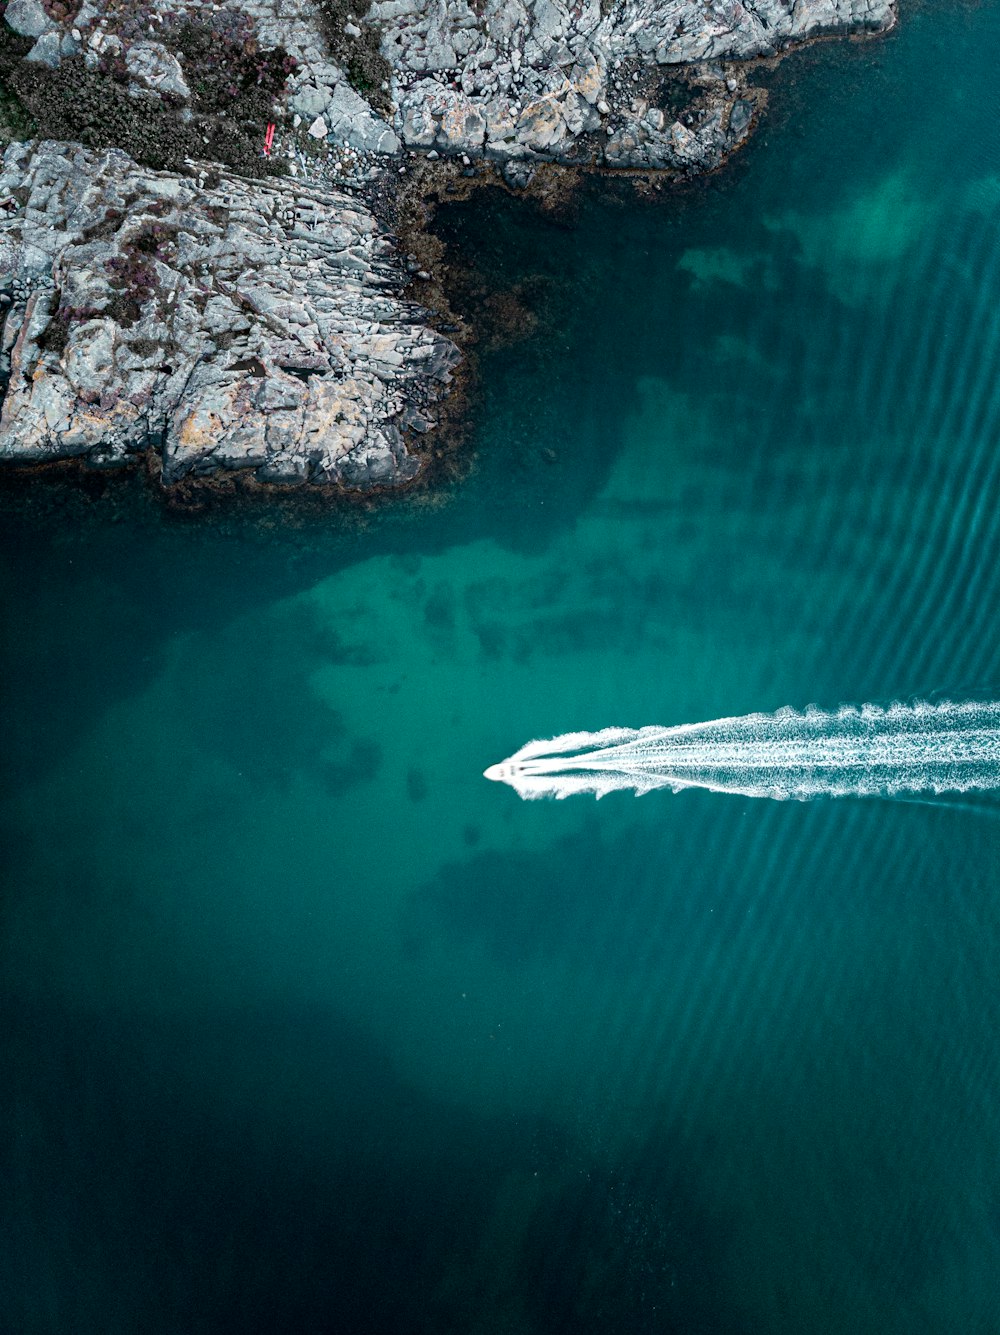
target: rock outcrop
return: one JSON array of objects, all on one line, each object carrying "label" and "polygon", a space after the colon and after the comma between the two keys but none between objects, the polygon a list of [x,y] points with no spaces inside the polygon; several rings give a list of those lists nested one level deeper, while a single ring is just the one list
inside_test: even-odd
[{"label": "rock outcrop", "polygon": [[[884,31],[894,22],[894,0],[667,0],[475,0],[360,0],[352,6],[329,0],[230,0],[215,6],[196,0],[146,0],[142,30],[113,0],[87,0],[68,30],[51,23],[39,0],[10,0],[7,19],[37,42],[31,57],[48,61],[81,48],[91,64],[111,50],[123,56],[139,90],[167,91],[183,98],[184,74],[162,41],[181,16],[216,21],[220,12],[250,16],[260,43],[284,47],[298,63],[290,85],[289,108],[318,140],[325,138],[363,153],[391,157],[404,149],[431,154],[668,170],[685,175],[712,169],[749,135],[757,98],[745,83],[743,63],[826,34]],[[362,96],[350,83],[351,41],[369,38],[375,29],[388,79]],[[330,6],[338,17],[337,61],[331,57]],[[680,115],[670,87],[684,93]]]},{"label": "rock outcrop", "polygon": [[[760,0],[744,4],[737,0],[619,0],[607,7],[598,0],[490,0],[474,9],[464,0],[428,5],[421,0],[376,0],[369,15],[383,26],[382,48],[396,70],[397,128],[405,145],[448,153],[591,163],[597,166],[666,168],[685,173],[713,168],[748,135],[755,102],[735,61],[775,54],[790,44],[828,33],[884,29],[893,23],[893,0]],[[681,69],[692,95],[682,116],[675,115],[661,85]]]},{"label": "rock outcrop", "polygon": [[116,149],[98,155],[74,145],[47,142],[9,147],[0,174],[0,286],[6,294],[2,350],[10,375],[0,421],[0,458],[29,463],[80,455],[93,465],[117,466],[155,442],[165,482],[248,469],[261,481],[366,488],[404,483],[419,471],[420,454],[405,447],[404,430],[423,432],[432,424],[427,411],[446,390],[460,353],[449,340],[427,327],[423,310],[400,299],[405,277],[368,210],[356,199],[296,184],[256,183],[202,172],[188,177],[142,169]]},{"label": "rock outcrop", "polygon": [[[447,338],[428,327],[426,312],[401,298],[406,276],[362,198],[369,184],[390,195],[409,158],[460,158],[466,175],[491,162],[513,188],[524,187],[542,163],[692,176],[715,168],[750,135],[763,96],[747,79],[748,62],[822,35],[883,31],[895,20],[892,0],[374,0],[10,0],[4,17],[40,85],[48,78],[57,122],[68,116],[91,145],[129,143],[138,158],[186,171],[149,171],[115,148],[102,152],[53,141],[9,147],[0,174],[0,299],[6,304],[1,349],[10,376],[0,420],[0,459],[32,462],[78,455],[94,465],[117,465],[154,443],[165,483],[250,469],[261,482],[362,488],[403,484],[420,471],[421,441],[461,354]],[[244,172],[269,169],[266,183],[189,162],[203,147]],[[277,123],[276,161],[261,164],[267,122]],[[299,175],[295,185],[272,174],[280,168]],[[114,115],[100,111],[105,92],[114,100]]]}]

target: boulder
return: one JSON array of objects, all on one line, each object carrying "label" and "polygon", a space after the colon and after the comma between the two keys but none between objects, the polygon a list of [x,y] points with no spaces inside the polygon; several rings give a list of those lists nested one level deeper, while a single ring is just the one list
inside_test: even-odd
[{"label": "boulder", "polygon": [[187,102],[192,96],[179,62],[162,43],[154,41],[139,41],[129,47],[125,55],[126,66],[130,76],[143,86],[159,94],[167,94]]},{"label": "boulder", "polygon": [[298,113],[305,121],[311,121],[323,114],[330,102],[331,96],[329,88],[319,87],[310,82],[305,82],[294,92],[289,101],[289,106],[293,113]]},{"label": "boulder", "polygon": [[48,16],[40,0],[8,0],[3,18],[9,27],[22,36],[32,38],[38,38],[45,34],[57,31],[59,26]]},{"label": "boulder", "polygon": [[62,359],[61,372],[79,400],[88,404],[97,403],[112,376],[117,327],[111,319],[97,319],[74,324]]},{"label": "boulder", "polygon": [[400,141],[391,127],[380,117],[375,114],[364,100],[345,80],[340,80],[332,91],[325,113],[333,137],[362,152],[395,156],[400,150]]},{"label": "boulder", "polygon": [[62,34],[56,30],[45,33],[39,37],[30,51],[24,59],[28,62],[38,64],[51,69],[55,69],[59,67],[62,57]]}]

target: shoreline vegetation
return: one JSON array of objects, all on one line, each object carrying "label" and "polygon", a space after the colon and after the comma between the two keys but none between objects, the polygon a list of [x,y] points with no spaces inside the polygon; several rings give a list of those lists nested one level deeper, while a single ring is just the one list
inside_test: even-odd
[{"label": "shoreline vegetation", "polygon": [[428,6],[421,0],[244,0],[220,6],[165,0],[0,0],[0,378],[0,478],[141,467],[171,507],[196,509],[220,498],[362,498],[427,486],[470,465],[462,446],[476,385],[479,320],[454,297],[461,288],[433,224],[437,206],[492,187],[559,211],[587,177],[624,178],[641,194],[717,171],[754,132],[768,95],[753,79],[795,47],[820,39],[885,33],[896,21],[892,0],[810,0],[791,13],[775,2],[731,16],[649,0],[564,6],[561,0]]}]

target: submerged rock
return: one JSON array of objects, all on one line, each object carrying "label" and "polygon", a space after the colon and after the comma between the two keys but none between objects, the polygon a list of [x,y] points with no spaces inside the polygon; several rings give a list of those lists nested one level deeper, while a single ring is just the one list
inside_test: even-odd
[{"label": "submerged rock", "polygon": [[93,465],[121,465],[156,441],[165,483],[250,469],[262,482],[327,484],[347,488],[398,485],[416,476],[421,460],[407,449],[400,426],[444,394],[461,354],[449,340],[426,326],[421,308],[400,299],[405,277],[367,208],[352,197],[293,184],[152,172],[115,149],[100,154],[48,140],[37,145],[11,144],[0,172],[0,197],[9,203],[0,225],[0,286],[10,293],[1,342],[10,377],[0,419],[0,459],[29,463],[80,455]]}]

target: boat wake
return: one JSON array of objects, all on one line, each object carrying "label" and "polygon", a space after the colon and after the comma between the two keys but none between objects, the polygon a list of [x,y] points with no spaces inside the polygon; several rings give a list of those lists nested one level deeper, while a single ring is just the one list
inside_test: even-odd
[{"label": "boat wake", "polygon": [[690,788],[777,799],[886,795],[963,793],[1000,789],[1000,702],[939,703],[845,706],[835,711],[782,709],[772,714],[752,714],[687,725],[570,733],[548,740],[530,742],[505,761],[486,769],[485,778],[508,783],[524,799],[563,798],[583,792],[600,797],[614,790],[633,789],[638,795],[661,787],[675,791]]}]

